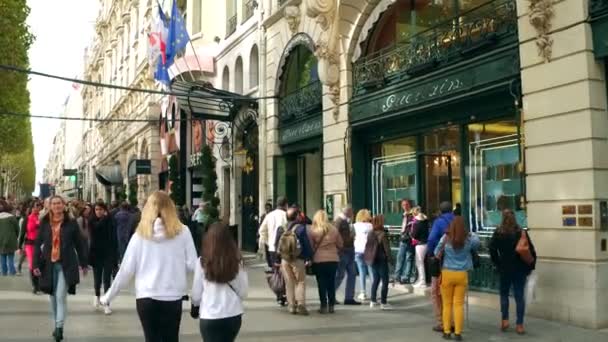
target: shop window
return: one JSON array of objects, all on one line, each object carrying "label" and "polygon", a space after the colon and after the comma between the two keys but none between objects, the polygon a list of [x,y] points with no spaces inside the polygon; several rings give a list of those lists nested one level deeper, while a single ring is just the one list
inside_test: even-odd
[{"label": "shop window", "polygon": [[527,226],[525,207],[523,166],[521,162],[521,149],[517,124],[513,121],[494,122],[470,124],[467,128],[467,134],[469,150],[469,162],[467,173],[469,188],[469,221],[473,230],[482,233],[490,233],[500,224],[503,210],[510,209],[515,212],[518,224],[523,227]]},{"label": "shop window", "polygon": [[312,51],[303,45],[299,45],[290,52],[288,61],[283,72],[283,75],[281,85],[281,95],[284,95],[292,93],[306,86],[319,80],[317,68],[317,60]]}]

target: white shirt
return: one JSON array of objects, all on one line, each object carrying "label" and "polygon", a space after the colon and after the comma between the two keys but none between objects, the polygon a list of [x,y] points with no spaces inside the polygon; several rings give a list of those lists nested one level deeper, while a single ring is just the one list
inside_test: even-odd
[{"label": "white shirt", "polygon": [[134,275],[135,279],[136,298],[150,298],[162,301],[177,301],[187,294],[188,287],[187,280],[187,273],[194,271],[197,260],[197,256],[193,240],[189,230],[185,225],[179,234],[171,239],[165,237],[165,227],[161,219],[157,218],[154,223],[154,235],[152,239],[144,239],[136,233],[132,237],[125,252],[120,268],[109,290],[101,300],[105,303],[111,302],[121,289],[126,287]]},{"label": "white shirt", "polygon": [[241,268],[235,279],[229,282],[230,285],[218,283],[210,281],[205,278],[205,273],[199,261],[195,271],[191,294],[191,303],[195,306],[200,306],[199,311],[199,315],[201,319],[219,319],[233,317],[243,314],[244,311],[242,301],[247,297],[248,287],[248,279],[246,271]]},{"label": "white shirt", "polygon": [[261,240],[266,243],[269,247],[269,252],[275,252],[276,248],[275,243],[277,231],[279,227],[287,225],[287,217],[286,212],[282,209],[278,208],[267,214],[264,219],[260,226],[259,231]]},{"label": "white shirt", "polygon": [[355,235],[355,239],[354,243],[355,253],[364,253],[367,240],[368,233],[373,230],[372,224],[367,222],[358,222],[354,224]]}]

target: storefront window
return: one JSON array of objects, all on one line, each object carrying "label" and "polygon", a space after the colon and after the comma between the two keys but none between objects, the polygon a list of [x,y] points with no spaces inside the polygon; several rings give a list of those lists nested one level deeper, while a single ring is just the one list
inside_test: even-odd
[{"label": "storefront window", "polygon": [[380,143],[372,146],[372,176],[372,209],[373,214],[384,214],[386,225],[390,227],[400,227],[402,219],[401,200],[408,199],[412,205],[417,205],[418,201],[417,194],[417,176],[416,137],[409,137]]},{"label": "storefront window", "polygon": [[469,180],[469,217],[473,230],[482,233],[490,233],[500,224],[503,210],[510,209],[514,211],[519,225],[523,227],[527,226],[526,215],[524,205],[524,186],[518,130],[517,125],[513,120],[487,123],[468,124],[469,165],[467,172]]},{"label": "storefront window", "polygon": [[281,82],[281,95],[286,95],[294,92],[310,84],[319,80],[317,68],[317,60],[312,51],[310,51],[305,45],[297,45],[290,53],[288,62],[283,73],[283,78]]}]

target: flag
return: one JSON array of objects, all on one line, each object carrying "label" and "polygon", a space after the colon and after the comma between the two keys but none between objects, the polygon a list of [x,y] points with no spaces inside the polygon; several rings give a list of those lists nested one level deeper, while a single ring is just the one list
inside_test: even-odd
[{"label": "flag", "polygon": [[185,49],[190,39],[187,31],[186,26],[177,6],[177,2],[178,1],[174,0],[173,3],[170,22],[169,23],[168,35],[167,54],[167,64],[171,66],[177,54],[181,51]]},{"label": "flag", "polygon": [[156,70],[153,77],[160,82],[168,85],[170,82],[170,78],[168,72],[169,65],[167,63],[167,48],[166,44],[168,36],[168,30],[166,24],[168,20],[159,3],[158,6],[158,16],[152,26],[152,30],[148,35],[148,40],[149,44],[148,49],[148,56],[150,65],[156,65]]}]

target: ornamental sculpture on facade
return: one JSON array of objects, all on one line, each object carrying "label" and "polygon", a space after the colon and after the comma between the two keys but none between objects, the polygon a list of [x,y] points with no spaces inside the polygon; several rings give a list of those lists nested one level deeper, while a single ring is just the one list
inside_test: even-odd
[{"label": "ornamental sculpture on facade", "polygon": [[319,77],[323,84],[329,88],[330,98],[334,104],[333,114],[335,119],[337,120],[339,110],[340,92],[340,80],[339,39],[339,25],[338,0],[306,0],[307,14],[310,18],[315,18],[323,30],[320,38],[316,43],[316,49],[315,54],[318,59],[318,67]]},{"label": "ornamental sculpture on facade", "polygon": [[299,26],[300,22],[301,13],[299,7],[297,6],[287,6],[284,10],[284,15],[290,30],[292,34],[296,34],[298,31]]},{"label": "ornamental sculpture on facade", "polygon": [[530,9],[529,20],[530,24],[536,29],[537,35],[536,45],[537,45],[539,57],[542,57],[545,62],[551,61],[553,40],[550,35],[552,24],[552,20],[555,15],[553,4],[553,0],[527,0],[530,2],[529,9]]}]

